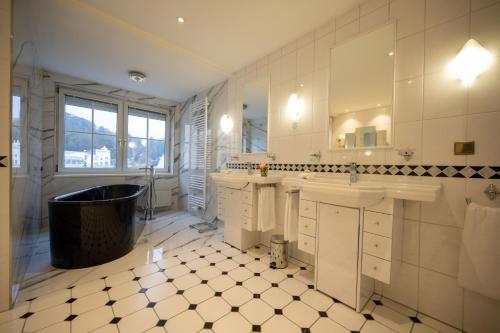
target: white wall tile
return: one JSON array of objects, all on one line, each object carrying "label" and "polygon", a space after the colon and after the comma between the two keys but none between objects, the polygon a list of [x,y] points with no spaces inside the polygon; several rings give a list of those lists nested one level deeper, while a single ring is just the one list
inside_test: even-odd
[{"label": "white wall tile", "polygon": [[442,190],[435,202],[423,202],[421,209],[421,220],[424,221],[436,224],[458,227],[462,228],[464,223],[465,211],[465,183],[462,179],[452,178],[441,178]]},{"label": "white wall tile", "polygon": [[[413,122],[396,123],[394,127],[394,150],[387,151],[387,162],[397,164],[419,164],[422,159],[422,122],[418,121],[411,121]],[[398,154],[398,150],[403,149],[407,149],[409,148],[412,150],[414,154],[411,160],[407,161],[401,156]]]},{"label": "white wall tile", "polygon": [[469,0],[426,0],[426,27],[431,27],[436,25],[467,14],[469,10]]},{"label": "white wall tile", "polygon": [[297,42],[296,40],[289,43],[282,48],[282,55],[284,56],[294,51],[296,51],[297,47]]},{"label": "white wall tile", "polygon": [[478,76],[473,84],[469,88],[469,113],[479,113],[483,112],[496,111],[500,110],[500,95],[498,92],[500,85],[500,57],[495,58],[493,63],[487,71]]},{"label": "white wall tile", "polygon": [[499,0],[471,0],[471,9],[474,11],[500,2]]},{"label": "white wall tile", "polygon": [[458,272],[458,257],[461,239],[461,230],[457,228],[437,225],[425,223],[421,223],[420,228],[420,242],[421,246],[420,251],[420,266],[451,276],[457,276]]},{"label": "white wall tile", "polygon": [[308,32],[308,33],[302,36],[297,39],[297,47],[298,49],[303,47],[313,42],[314,40],[314,31],[310,32]]},{"label": "white wall tile", "polygon": [[328,68],[323,68],[325,69],[318,70],[314,72],[313,79],[313,99],[316,100],[323,100],[328,98],[328,90],[329,72]]},{"label": "white wall tile", "polygon": [[489,165],[493,166],[500,165],[500,111],[497,112],[485,113],[468,116],[467,129],[467,140],[475,141],[475,154],[467,156],[468,165]]},{"label": "white wall tile", "polygon": [[352,38],[358,34],[359,32],[359,20],[356,20],[341,27],[336,30],[336,36],[335,34],[336,43],[338,43]]},{"label": "white wall tile", "polygon": [[491,200],[483,193],[486,188],[489,184],[492,184],[498,188],[500,188],[500,179],[475,179],[471,178],[466,180],[466,197],[471,198],[475,203],[486,206],[500,208],[500,200]]},{"label": "white wall tile", "polygon": [[346,25],[354,21],[359,20],[360,13],[359,6],[356,6],[356,7],[345,13],[337,17],[336,16],[335,23],[336,29],[337,29]]},{"label": "white wall tile", "polygon": [[325,68],[329,67],[330,61],[330,51],[335,41],[335,32],[331,32],[316,40],[315,45],[315,55],[314,66],[316,70]]},{"label": "white wall tile", "polygon": [[297,54],[297,76],[299,77],[312,72],[314,68],[314,44],[312,42],[298,49]]},{"label": "white wall tile", "polygon": [[281,78],[282,82],[285,82],[296,79],[297,73],[297,53],[298,52],[294,51],[292,52],[287,54],[283,56],[282,61],[281,74]]},{"label": "white wall tile", "polygon": [[489,298],[470,291],[466,290],[464,292],[464,330],[471,333],[492,332],[500,332],[500,321],[498,317],[500,313],[500,301]]},{"label": "white wall tile", "polygon": [[329,123],[328,120],[328,99],[319,100],[321,99],[313,99],[313,122],[312,124],[313,128],[313,132],[327,132]]},{"label": "white wall tile", "polygon": [[402,263],[394,277],[391,280],[391,284],[383,284],[383,290],[382,292],[384,296],[406,305],[416,310],[418,303],[418,281],[419,275],[417,266]]},{"label": "white wall tile", "polygon": [[469,17],[464,17],[466,16],[450,21],[426,31],[425,42],[425,72],[427,73],[445,71],[448,64],[456,55],[469,38]]},{"label": "white wall tile", "polygon": [[360,5],[360,15],[363,16],[372,12],[384,6],[388,6],[389,1],[387,0],[370,0],[365,2]]},{"label": "white wall tile", "polygon": [[437,73],[425,76],[424,83],[424,119],[428,119],[464,115],[467,111],[467,88],[458,80],[452,78],[444,72],[437,72]]},{"label": "white wall tile", "polygon": [[282,82],[281,77],[281,58],[276,61],[271,62],[269,66],[270,78],[271,86],[274,86],[281,83]]},{"label": "white wall tile", "polygon": [[420,233],[419,229],[420,227],[420,223],[416,221],[408,220],[404,220],[403,229],[403,239],[402,256],[402,260],[407,263],[417,266],[419,265],[419,255]]},{"label": "white wall tile", "polygon": [[422,77],[417,77],[415,78],[399,81],[395,83],[395,104],[394,121],[399,122],[418,121],[422,120],[423,114],[423,102],[424,98],[423,93],[423,81]]},{"label": "white wall tile", "polygon": [[363,31],[368,31],[373,30],[375,26],[380,26],[388,22],[389,14],[389,8],[387,5],[379,8],[364,16],[361,16],[360,21],[360,31],[365,32]]},{"label": "white wall tile", "polygon": [[454,156],[454,141],[464,141],[466,136],[466,118],[462,116],[458,117],[455,117],[426,120],[423,121],[423,143],[422,147],[423,153],[423,158],[422,162],[425,164],[450,165],[461,165],[465,163],[465,156]]},{"label": "white wall tile", "polygon": [[459,287],[456,279],[424,269],[420,269],[419,286],[419,306],[418,310],[426,314],[432,314],[432,316],[453,326],[460,328],[462,327],[463,301],[463,289]]},{"label": "white wall tile", "polygon": [[424,31],[425,9],[425,1],[421,0],[397,0],[390,3],[390,17],[397,19],[397,25],[396,34],[397,38],[401,38],[417,32]]},{"label": "white wall tile", "polygon": [[328,22],[316,29],[314,33],[315,37],[316,40],[321,38],[327,34],[331,33],[335,31],[335,22],[336,21],[332,20]]},{"label": "white wall tile", "polygon": [[423,74],[424,60],[424,33],[422,32],[397,40],[396,47],[395,72],[396,80],[408,79],[416,76],[420,76]]}]

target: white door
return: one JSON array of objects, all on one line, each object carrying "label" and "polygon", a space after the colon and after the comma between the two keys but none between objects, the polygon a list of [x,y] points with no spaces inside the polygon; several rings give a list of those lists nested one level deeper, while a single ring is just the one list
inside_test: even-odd
[{"label": "white door", "polygon": [[317,289],[333,297],[354,308],[356,307],[357,266],[358,260],[359,220],[359,209],[342,207],[321,203],[319,206],[319,218],[317,264]]}]

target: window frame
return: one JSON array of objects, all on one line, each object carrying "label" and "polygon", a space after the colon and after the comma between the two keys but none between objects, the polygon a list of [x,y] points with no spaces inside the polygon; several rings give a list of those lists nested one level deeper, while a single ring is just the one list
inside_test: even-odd
[{"label": "window frame", "polygon": [[[29,98],[28,94],[29,82],[27,78],[19,76],[14,76],[12,83],[11,99],[15,96],[21,96],[20,107],[20,125],[15,127],[20,128],[20,136],[21,140],[20,165],[19,167],[14,167],[12,162],[13,175],[16,176],[24,175],[28,174],[29,166],[29,162],[28,158],[29,154],[29,137],[28,133],[29,117]],[[11,130],[13,129],[12,114],[13,110],[11,106],[11,113],[10,122]],[[13,140],[12,136],[10,145],[11,149],[11,155],[13,158],[12,146]],[[19,94],[15,93],[15,90],[19,90]]]},{"label": "window frame", "polygon": [[[149,112],[159,113],[165,115],[165,168],[158,168],[156,173],[171,175],[170,158],[171,126],[170,122],[169,111],[161,108],[123,100],[90,92],[70,88],[62,86],[58,86],[57,118],[57,142],[56,147],[57,161],[56,174],[63,175],[83,175],[87,174],[96,175],[124,175],[128,174],[139,175],[144,174],[144,171],[136,168],[128,168],[127,161],[128,127],[128,111],[129,107]],[[64,165],[64,141],[65,129],[64,124],[65,96],[73,96],[94,101],[114,104],[118,106],[116,144],[116,168],[66,168]]]},{"label": "window frame", "polygon": [[[128,167],[128,151],[127,147],[128,143],[128,118],[129,108],[131,108],[146,112],[152,113],[156,113],[161,114],[165,116],[165,142],[164,146],[165,152],[165,167],[155,169],[159,173],[170,173],[170,137],[171,133],[170,128],[170,120],[168,112],[160,108],[152,106],[147,106],[131,102],[126,102],[124,107],[123,126],[123,165],[123,169],[129,171],[134,172],[138,172],[142,170]],[[149,147],[149,140],[151,139],[147,138]],[[147,156],[147,157],[149,161],[149,156]]]}]

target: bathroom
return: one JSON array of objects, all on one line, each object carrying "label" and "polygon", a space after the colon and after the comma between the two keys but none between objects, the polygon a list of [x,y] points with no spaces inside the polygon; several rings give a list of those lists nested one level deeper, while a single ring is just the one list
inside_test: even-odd
[{"label": "bathroom", "polygon": [[369,332],[410,333],[458,332],[479,333],[500,332],[500,196],[500,0],[388,0],[238,1],[0,0],[0,273],[0,332],[248,332]]}]

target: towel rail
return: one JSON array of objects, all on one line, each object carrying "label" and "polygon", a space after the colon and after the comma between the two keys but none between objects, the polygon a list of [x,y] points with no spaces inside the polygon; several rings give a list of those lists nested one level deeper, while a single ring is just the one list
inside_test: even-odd
[{"label": "towel rail", "polygon": [[[494,184],[489,184],[483,192],[491,201],[495,200],[500,194],[500,193]],[[467,205],[469,205],[472,201],[470,197],[466,197],[465,200]]]}]

